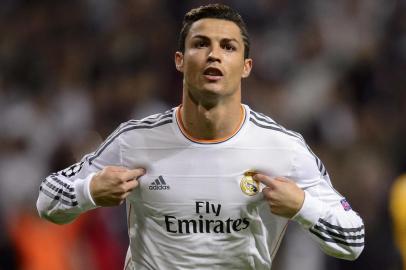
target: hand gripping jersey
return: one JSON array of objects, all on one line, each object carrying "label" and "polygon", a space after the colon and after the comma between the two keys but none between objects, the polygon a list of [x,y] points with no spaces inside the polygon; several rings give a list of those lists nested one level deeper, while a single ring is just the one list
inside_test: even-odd
[{"label": "hand gripping jersey", "polygon": [[289,220],[272,214],[261,192],[262,186],[251,178],[253,172],[260,172],[271,177],[282,176],[292,179],[305,191],[305,201],[300,211],[293,217],[318,243],[327,254],[344,259],[355,259],[362,251],[364,244],[364,228],[362,220],[351,208],[347,201],[332,188],[327,171],[323,164],[307,145],[300,134],[287,130],[265,115],[253,111],[244,104],[244,118],[238,131],[225,141],[203,143],[192,140],[185,134],[179,121],[178,108],[140,120],[131,120],[121,125],[95,152],[84,157],[81,162],[47,177],[41,184],[37,206],[41,216],[57,223],[68,223],[81,213],[96,207],[90,195],[89,184],[94,174],[106,166],[112,165],[130,168],[144,167],[147,173],[139,179],[141,185],[127,198],[128,226],[130,245],[125,265],[125,269],[257,269],[270,269],[271,265],[287,226]]}]

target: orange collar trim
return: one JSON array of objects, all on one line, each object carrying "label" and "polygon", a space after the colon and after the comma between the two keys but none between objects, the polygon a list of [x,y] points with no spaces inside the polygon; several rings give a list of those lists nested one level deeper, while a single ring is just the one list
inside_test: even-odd
[{"label": "orange collar trim", "polygon": [[181,114],[181,109],[182,105],[180,105],[177,109],[176,114],[176,118],[179,125],[178,125],[183,135],[190,140],[197,143],[206,144],[211,144],[224,142],[235,136],[238,133],[242,126],[246,117],[246,111],[243,105],[241,103],[241,107],[240,122],[238,126],[231,134],[231,135],[217,139],[210,139],[212,140],[206,139],[199,139],[195,138],[189,134],[186,130],[185,126],[184,126]]}]

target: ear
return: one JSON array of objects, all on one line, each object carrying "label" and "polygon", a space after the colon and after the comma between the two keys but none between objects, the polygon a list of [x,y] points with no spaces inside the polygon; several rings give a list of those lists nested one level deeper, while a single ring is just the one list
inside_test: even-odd
[{"label": "ear", "polygon": [[175,54],[175,65],[177,70],[183,73],[183,57],[184,57],[182,52],[178,51]]},{"label": "ear", "polygon": [[252,68],[253,62],[251,58],[246,58],[248,59],[244,59],[244,65],[243,69],[242,78],[247,78],[250,74]]}]

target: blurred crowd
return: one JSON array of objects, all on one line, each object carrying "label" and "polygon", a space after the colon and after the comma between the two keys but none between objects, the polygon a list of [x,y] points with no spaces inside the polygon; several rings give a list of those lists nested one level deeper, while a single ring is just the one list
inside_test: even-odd
[{"label": "blurred crowd", "polygon": [[[40,181],[51,172],[60,170],[77,161],[86,153],[92,152],[120,123],[132,118],[136,119],[180,105],[183,76],[175,70],[173,60],[183,16],[190,8],[215,1],[99,0],[72,0],[68,1],[42,0],[0,0],[0,269],[56,270],[60,269],[113,270],[122,268],[128,240],[124,207],[99,209],[86,214],[70,225],[58,226],[38,219],[35,206]],[[243,82],[243,101],[255,110],[269,115],[286,127],[302,133],[313,150],[324,162],[337,190],[344,194],[364,220],[366,228],[366,249],[356,262],[346,262],[324,256],[309,236],[292,224],[275,262],[274,270],[301,270],[401,269],[401,259],[395,243],[388,207],[388,196],[393,180],[406,169],[406,2],[402,0],[250,0],[217,1],[228,4],[240,12],[247,23],[252,45],[251,56],[254,60],[253,74]]]}]

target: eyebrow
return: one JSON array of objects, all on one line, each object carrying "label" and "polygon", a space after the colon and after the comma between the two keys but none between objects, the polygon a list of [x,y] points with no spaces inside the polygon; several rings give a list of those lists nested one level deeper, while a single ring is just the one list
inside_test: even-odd
[{"label": "eyebrow", "polygon": [[[210,40],[210,38],[206,36],[202,35],[194,35],[196,36],[192,36],[191,39],[197,39]],[[233,41],[237,43],[237,44],[241,44],[240,43],[237,39],[233,38],[223,38],[220,40],[224,41],[229,42]]]}]

